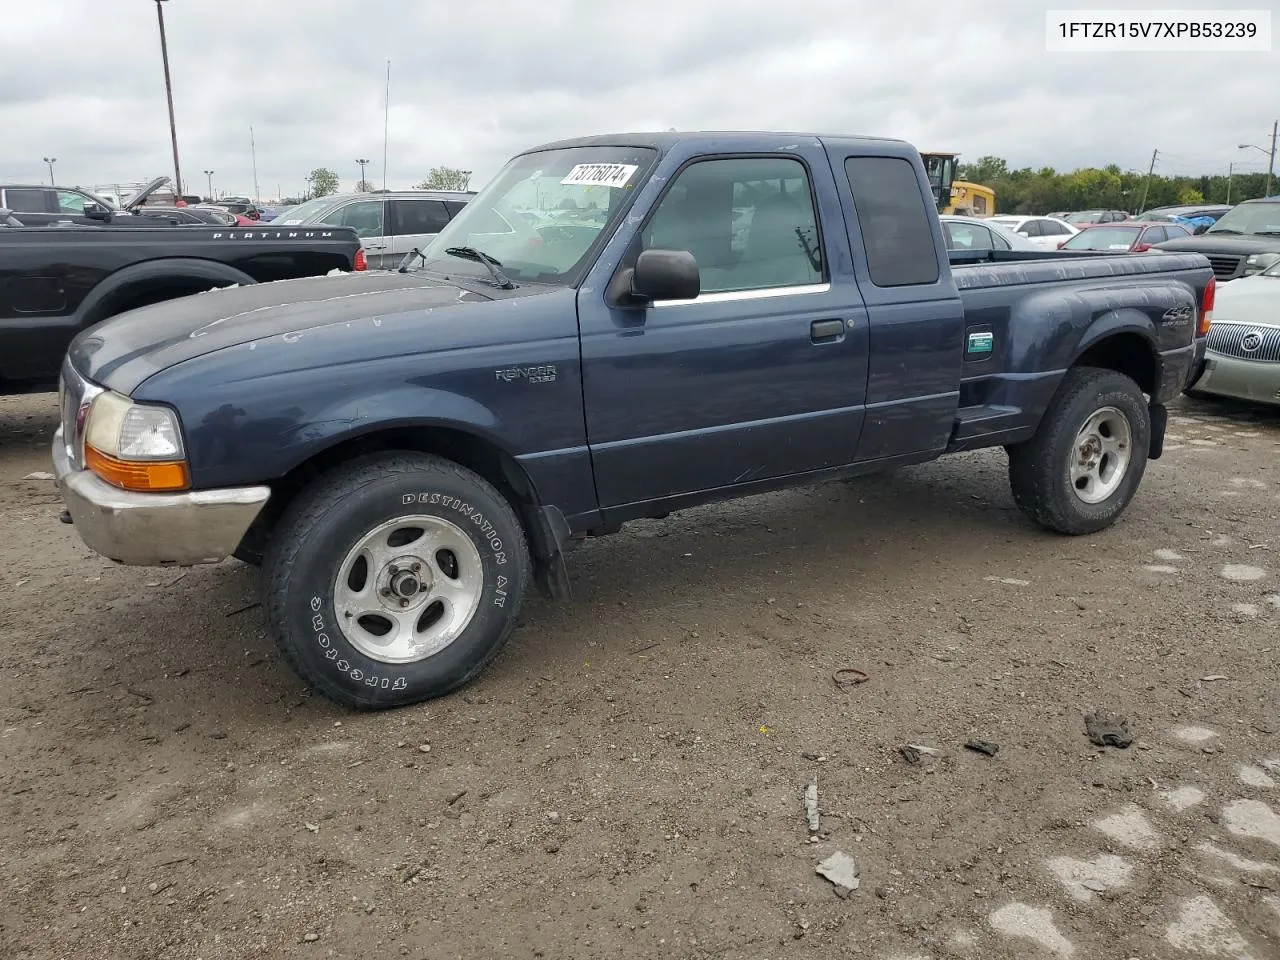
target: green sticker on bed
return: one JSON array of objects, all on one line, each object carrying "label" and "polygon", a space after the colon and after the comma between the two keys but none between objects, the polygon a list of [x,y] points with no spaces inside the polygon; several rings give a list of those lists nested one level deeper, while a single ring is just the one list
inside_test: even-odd
[{"label": "green sticker on bed", "polygon": [[990,353],[993,349],[994,335],[990,332],[968,333],[968,340],[967,353]]}]

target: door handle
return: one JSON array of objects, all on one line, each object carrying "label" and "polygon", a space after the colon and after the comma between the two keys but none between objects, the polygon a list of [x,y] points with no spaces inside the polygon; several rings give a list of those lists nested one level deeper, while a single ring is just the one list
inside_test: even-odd
[{"label": "door handle", "polygon": [[811,322],[811,340],[816,342],[833,340],[843,334],[845,325],[842,320],[822,320]]}]

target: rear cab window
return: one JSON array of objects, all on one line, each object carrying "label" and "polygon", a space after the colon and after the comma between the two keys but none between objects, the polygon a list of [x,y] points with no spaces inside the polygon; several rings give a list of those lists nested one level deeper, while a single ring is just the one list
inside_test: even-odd
[{"label": "rear cab window", "polygon": [[15,212],[28,213],[53,213],[57,212],[53,199],[53,191],[36,188],[10,188],[5,191],[5,199],[7,207]]},{"label": "rear cab window", "polygon": [[850,157],[844,162],[866,254],[869,275],[873,284],[882,288],[937,283],[940,274],[935,243],[930,217],[934,212],[927,209],[914,166],[906,159],[891,157]]}]

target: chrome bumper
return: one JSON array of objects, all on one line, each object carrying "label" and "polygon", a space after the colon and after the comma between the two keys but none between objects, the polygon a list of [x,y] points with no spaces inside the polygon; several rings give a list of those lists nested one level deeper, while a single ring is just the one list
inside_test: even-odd
[{"label": "chrome bumper", "polygon": [[1261,403],[1280,404],[1280,364],[1245,360],[1210,352],[1206,355],[1205,368],[1199,377],[1189,388],[1195,391]]},{"label": "chrome bumper", "polygon": [[90,471],[75,469],[68,457],[61,427],[55,433],[52,450],[56,482],[62,498],[84,543],[100,555],[124,564],[144,566],[187,565],[217,562],[232,554],[270,496],[270,487],[264,486],[171,493],[148,493],[122,490],[106,483]]}]

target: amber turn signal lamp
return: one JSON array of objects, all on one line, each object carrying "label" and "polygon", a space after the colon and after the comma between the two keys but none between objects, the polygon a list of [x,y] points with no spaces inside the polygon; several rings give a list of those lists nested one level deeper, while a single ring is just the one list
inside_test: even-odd
[{"label": "amber turn signal lamp", "polygon": [[85,443],[85,465],[107,483],[125,490],[148,492],[179,491],[187,489],[190,483],[186,463],[182,461],[125,461],[106,454]]}]

